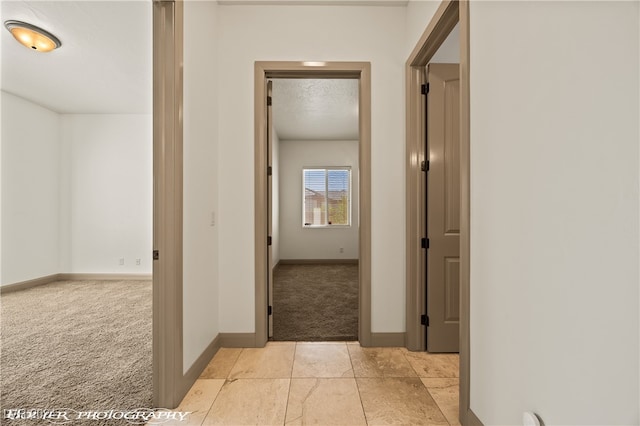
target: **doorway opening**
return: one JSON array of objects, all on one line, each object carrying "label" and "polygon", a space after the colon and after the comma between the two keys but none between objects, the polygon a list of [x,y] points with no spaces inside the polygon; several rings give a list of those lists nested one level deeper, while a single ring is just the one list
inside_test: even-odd
[{"label": "doorway opening", "polygon": [[269,130],[267,144],[269,162],[268,215],[271,244],[268,248],[268,301],[269,339],[278,341],[358,341],[358,252],[359,178],[358,79],[275,78],[269,80],[267,109]]},{"label": "doorway opening", "polygon": [[[363,62],[255,62],[255,227],[256,305],[256,346],[264,346],[271,334],[269,317],[273,315],[273,290],[268,290],[273,280],[273,247],[274,239],[272,221],[270,215],[272,208],[269,194],[273,191],[274,170],[271,146],[269,142],[274,126],[269,111],[274,79],[319,80],[349,80],[357,82],[357,141],[355,165],[315,164],[304,164],[300,170],[298,196],[300,200],[298,208],[299,215],[295,225],[301,231],[308,233],[336,230],[338,226],[333,222],[348,219],[351,230],[357,230],[357,259],[358,327],[356,336],[362,346],[372,346],[371,325],[371,282],[370,207],[371,203],[370,140],[371,117],[370,64]],[[353,204],[334,203],[334,211],[330,212],[327,208],[331,202],[327,199],[336,194],[335,180],[342,180],[340,191],[350,186],[351,193],[358,192],[357,213],[352,210],[350,216],[340,208],[353,209]],[[348,260],[347,246],[337,245],[335,258],[324,256],[330,260]],[[324,191],[325,207],[320,204],[312,204],[322,198],[320,176],[324,176],[325,187]],[[304,188],[305,173],[313,191],[317,192],[316,196]],[[277,253],[281,260],[288,260]],[[353,177],[357,165],[357,177]],[[319,182],[311,184],[315,177]],[[303,215],[304,208],[310,211]],[[297,253],[294,258],[302,259]]]},{"label": "doorway opening", "polygon": [[469,322],[470,302],[470,277],[469,273],[470,257],[470,187],[469,174],[470,170],[469,89],[469,1],[443,0],[406,62],[406,98],[407,130],[406,150],[407,156],[407,196],[406,200],[407,222],[406,246],[407,260],[407,303],[406,340],[408,349],[416,351],[426,350],[426,333],[424,327],[428,327],[429,319],[426,315],[426,290],[427,264],[424,250],[428,250],[429,242],[426,227],[426,181],[424,174],[429,166],[425,141],[427,130],[426,116],[423,88],[427,89],[426,67],[455,26],[459,24],[459,47],[460,51],[459,78],[459,165],[460,169],[459,224],[459,302],[459,351],[460,355],[459,374],[459,417],[462,424],[481,424],[470,408],[469,398],[470,394],[470,326]]}]

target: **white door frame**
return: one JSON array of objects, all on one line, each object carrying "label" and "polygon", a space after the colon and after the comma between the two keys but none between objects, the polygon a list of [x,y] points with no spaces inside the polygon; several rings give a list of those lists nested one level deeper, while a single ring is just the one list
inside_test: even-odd
[{"label": "white door frame", "polygon": [[263,347],[268,340],[267,295],[267,210],[268,206],[267,193],[267,161],[266,136],[267,128],[266,83],[269,78],[353,78],[359,80],[359,204],[359,331],[358,336],[361,346],[371,346],[379,343],[371,332],[371,166],[371,65],[367,62],[273,62],[257,61],[255,65],[254,81],[255,93],[255,144],[254,148],[255,194],[255,347]]}]

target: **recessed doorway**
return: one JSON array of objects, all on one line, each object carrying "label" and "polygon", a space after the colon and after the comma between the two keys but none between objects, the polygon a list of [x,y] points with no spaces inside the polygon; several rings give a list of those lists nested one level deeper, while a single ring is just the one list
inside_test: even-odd
[{"label": "recessed doorway", "polygon": [[357,78],[274,78],[269,81],[270,95],[267,107],[270,120],[269,144],[271,161],[269,193],[271,240],[270,274],[268,284],[269,311],[269,339],[280,341],[358,341],[358,301],[359,295],[358,276],[359,154],[358,100],[359,82]]},{"label": "recessed doorway", "polygon": [[[353,180],[353,165],[350,171],[352,192],[355,184],[358,195],[357,213],[352,211],[350,226],[357,231],[357,260],[358,323],[357,338],[362,346],[371,346],[371,325],[370,194],[371,177],[370,168],[370,63],[333,62],[256,62],[255,71],[255,178],[256,284],[256,346],[265,345],[270,333],[269,317],[273,312],[273,290],[269,291],[269,283],[273,283],[273,227],[271,202],[269,195],[273,189],[274,180],[273,149],[269,143],[274,125],[269,110],[269,98],[273,93],[272,79],[308,79],[353,80],[357,82],[358,129],[357,148],[357,180]],[[300,169],[299,208],[298,225],[301,231],[312,232],[333,231],[319,228],[337,226],[332,223],[339,214],[335,210],[330,221],[329,209],[311,205],[314,201],[311,192],[307,198],[303,189],[304,172]],[[331,190],[328,181],[329,175],[345,177],[346,166],[307,164],[308,178],[325,176],[325,200]],[[337,252],[333,260],[339,260],[342,253],[344,260],[349,260],[346,245],[334,247]],[[309,213],[303,216],[304,200],[308,198]]]}]

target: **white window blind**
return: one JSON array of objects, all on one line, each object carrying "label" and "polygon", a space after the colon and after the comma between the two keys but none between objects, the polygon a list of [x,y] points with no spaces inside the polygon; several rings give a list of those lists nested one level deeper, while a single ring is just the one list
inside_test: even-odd
[{"label": "white window blind", "polygon": [[349,167],[334,167],[330,168],[303,168],[303,226],[308,227],[350,226],[350,209],[351,171]]}]

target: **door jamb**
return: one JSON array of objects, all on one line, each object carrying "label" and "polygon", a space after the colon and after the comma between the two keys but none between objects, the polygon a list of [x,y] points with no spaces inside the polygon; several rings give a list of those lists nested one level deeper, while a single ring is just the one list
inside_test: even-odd
[{"label": "door jamb", "polygon": [[362,346],[372,346],[371,319],[371,89],[371,66],[369,62],[292,62],[256,61],[254,72],[254,120],[255,142],[254,148],[255,218],[255,347],[263,347],[268,340],[266,279],[267,267],[267,190],[266,129],[266,82],[268,78],[358,78],[359,85],[359,212],[359,341]]},{"label": "door jamb", "polygon": [[425,334],[420,322],[420,315],[425,312],[424,284],[426,270],[420,240],[425,234],[424,224],[425,206],[420,201],[424,193],[424,181],[420,164],[426,157],[423,140],[426,130],[424,121],[425,111],[420,88],[426,81],[425,67],[458,22],[460,29],[460,92],[461,218],[460,241],[460,365],[459,414],[462,425],[478,425],[482,424],[470,408],[470,142],[469,29],[469,0],[443,0],[406,62],[406,153],[407,157],[406,170],[406,204],[407,299],[406,338],[408,350],[425,350]]},{"label": "door jamb", "polygon": [[153,202],[153,250],[158,252],[158,259],[153,261],[153,371],[153,403],[155,407],[175,408],[184,396],[183,355],[183,271],[182,267],[183,201],[183,133],[182,120],[183,90],[182,70],[183,46],[183,2],[179,0],[153,0]]}]

